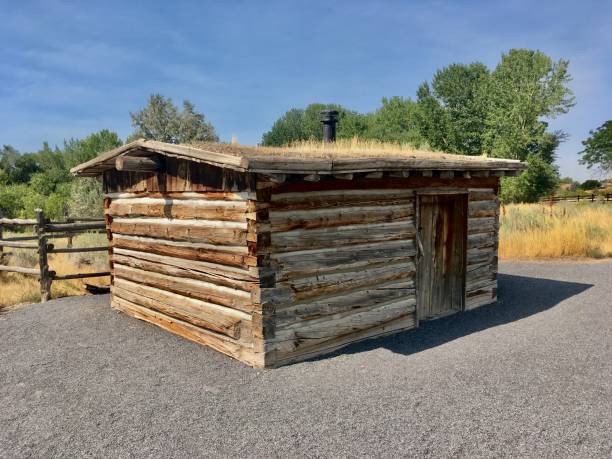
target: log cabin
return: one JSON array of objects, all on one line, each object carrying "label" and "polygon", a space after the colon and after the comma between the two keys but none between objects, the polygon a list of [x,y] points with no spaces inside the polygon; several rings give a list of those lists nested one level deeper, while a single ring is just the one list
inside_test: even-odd
[{"label": "log cabin", "polygon": [[212,348],[255,367],[275,367],[328,353],[351,343],[415,328],[421,322],[496,302],[500,177],[518,175],[526,167],[520,161],[426,152],[335,151],[332,145],[315,151],[216,144],[180,145],[139,139],[71,169],[76,176],[102,177],[112,277],[111,304],[115,309]]}]

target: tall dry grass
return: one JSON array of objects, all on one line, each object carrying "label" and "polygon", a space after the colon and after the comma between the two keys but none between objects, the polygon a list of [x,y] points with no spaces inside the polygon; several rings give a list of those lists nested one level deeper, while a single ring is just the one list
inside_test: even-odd
[{"label": "tall dry grass", "polygon": [[[16,273],[0,272],[0,309],[13,305],[40,301],[39,279]],[[49,254],[49,267],[59,275],[75,273],[103,271],[108,270],[107,254],[103,252],[90,252],[92,253]],[[85,283],[97,285],[104,285],[109,283],[109,277],[80,279],[52,282],[51,298],[87,294]],[[38,258],[36,251],[21,249],[5,249],[5,254],[11,253],[6,257],[9,265],[37,268]],[[76,236],[73,241],[73,247],[82,247],[101,246],[106,244],[106,238],[105,234],[87,233]],[[57,239],[52,242],[57,247],[65,247],[66,239]]]},{"label": "tall dry grass", "polygon": [[503,206],[501,210],[499,255],[501,259],[544,259],[570,257],[602,258],[612,256],[612,205],[604,203],[558,203],[553,206],[540,204],[518,204]]}]

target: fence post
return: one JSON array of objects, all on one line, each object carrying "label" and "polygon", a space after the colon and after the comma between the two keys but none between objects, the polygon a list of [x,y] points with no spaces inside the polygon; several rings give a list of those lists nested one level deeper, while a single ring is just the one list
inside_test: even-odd
[{"label": "fence post", "polygon": [[41,302],[45,302],[50,299],[52,279],[49,270],[47,252],[47,238],[45,235],[45,218],[42,209],[36,209],[36,221],[37,219],[36,231],[38,238],[38,251],[39,257],[40,279]]}]

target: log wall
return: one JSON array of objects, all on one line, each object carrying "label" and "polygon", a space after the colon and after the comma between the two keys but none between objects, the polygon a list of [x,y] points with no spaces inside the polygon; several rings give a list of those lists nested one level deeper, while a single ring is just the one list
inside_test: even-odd
[{"label": "log wall", "polygon": [[498,202],[496,178],[472,179],[467,181],[415,178],[407,179],[352,180],[291,184],[260,184],[268,193],[260,193],[260,198],[268,204],[267,218],[258,220],[258,232],[267,234],[265,246],[258,246],[259,261],[274,273],[274,283],[261,291],[264,307],[266,365],[281,365],[331,351],[352,342],[416,327],[418,323],[415,312],[416,302],[415,191],[435,182],[437,187],[455,188],[459,185],[479,185],[469,189],[468,244],[466,279],[466,310],[495,301],[496,294]]},{"label": "log wall", "polygon": [[498,204],[498,178],[383,178],[276,183],[260,177],[166,157],[164,172],[107,171],[104,176],[106,221],[111,248],[112,307],[256,366],[276,366],[322,354],[359,340],[416,327],[415,190],[425,187],[469,187],[469,205],[466,295],[466,310],[494,301],[496,296]]},{"label": "log wall", "polygon": [[113,275],[111,303],[114,308],[222,352],[254,366],[263,366],[261,326],[253,322],[259,279],[257,257],[249,253],[248,239],[255,239],[256,195],[247,176],[185,161],[170,161],[165,173],[106,172],[105,177],[105,212],[111,246],[111,258]]}]

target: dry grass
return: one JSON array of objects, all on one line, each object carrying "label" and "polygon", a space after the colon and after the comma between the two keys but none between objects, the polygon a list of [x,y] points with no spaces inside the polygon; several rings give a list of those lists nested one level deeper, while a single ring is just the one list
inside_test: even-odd
[{"label": "dry grass", "polygon": [[[40,301],[39,279],[16,273],[1,272],[0,277],[0,308],[23,303],[36,302]],[[101,271],[108,270],[106,252],[95,253],[71,254],[50,254],[49,259],[50,268],[60,275],[75,273]],[[109,283],[109,277],[96,278],[61,281],[53,281],[52,286],[52,298],[57,298],[67,296],[88,294],[84,287],[85,283],[104,285]],[[7,261],[11,265],[36,268],[38,260],[35,250],[13,249],[5,249],[5,253],[11,253]],[[92,234],[78,235],[73,242],[73,247],[97,246],[106,244],[106,236],[102,234]],[[65,247],[66,240],[62,239],[53,242],[56,247]]]},{"label": "dry grass", "polygon": [[416,148],[409,144],[403,144],[395,142],[385,142],[374,140],[364,140],[355,137],[351,139],[342,139],[329,143],[315,140],[299,141],[281,147],[249,146],[234,144],[227,145],[204,143],[197,143],[189,145],[198,149],[216,151],[231,154],[237,154],[251,158],[277,156],[281,158],[309,158],[318,159],[351,158],[392,158],[396,159],[403,158],[442,160],[449,160],[482,161],[487,156],[466,156],[446,153],[425,148]]},{"label": "dry grass", "polygon": [[604,203],[560,203],[553,206],[538,204],[517,204],[502,207],[501,218],[499,256],[503,259],[541,259],[571,257],[601,258],[612,257],[612,205]]}]

